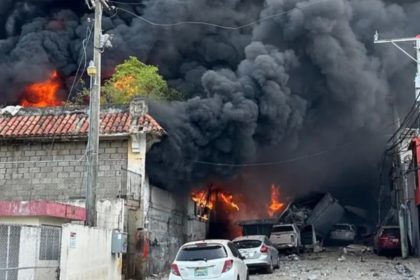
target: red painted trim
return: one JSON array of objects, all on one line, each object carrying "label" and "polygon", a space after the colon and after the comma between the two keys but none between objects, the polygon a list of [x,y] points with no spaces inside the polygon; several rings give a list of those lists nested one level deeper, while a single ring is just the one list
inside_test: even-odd
[{"label": "red painted trim", "polygon": [[51,217],[71,220],[86,221],[86,212],[85,208],[75,206],[51,201],[41,200],[43,201],[0,201],[0,217]]}]

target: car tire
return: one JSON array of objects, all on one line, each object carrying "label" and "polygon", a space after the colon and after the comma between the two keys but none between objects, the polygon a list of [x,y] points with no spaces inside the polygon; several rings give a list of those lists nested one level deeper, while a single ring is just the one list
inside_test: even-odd
[{"label": "car tire", "polygon": [[272,274],[274,270],[273,264],[271,259],[271,263],[270,266],[267,267],[266,272],[268,274]]},{"label": "car tire", "polygon": [[280,258],[281,257],[277,256],[276,266],[273,268],[278,269],[280,268]]}]

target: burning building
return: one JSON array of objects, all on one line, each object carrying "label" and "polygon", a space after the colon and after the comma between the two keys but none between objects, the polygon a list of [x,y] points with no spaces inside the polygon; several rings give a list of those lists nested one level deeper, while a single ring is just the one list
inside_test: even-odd
[{"label": "burning building", "polygon": [[[150,102],[150,111],[168,133],[148,154],[146,167],[153,185],[183,194],[189,193],[192,188],[212,180],[226,182],[243,172],[252,174],[249,184],[240,184],[241,193],[258,195],[263,189],[269,191],[272,183],[281,184],[280,195],[299,195],[312,190],[330,191],[341,200],[375,209],[376,163],[380,156],[385,140],[383,136],[390,130],[388,123],[392,103],[406,104],[405,97],[393,95],[410,89],[409,68],[396,53],[382,49],[372,49],[371,36],[378,27],[388,38],[404,31],[411,34],[418,27],[416,21],[420,4],[415,2],[332,0],[246,1],[139,1],[139,5],[125,5],[123,0],[104,17],[104,32],[114,35],[113,48],[104,52],[104,77],[113,72],[115,66],[130,55],[136,56],[146,63],[158,65],[162,74],[171,86],[185,93],[185,100],[173,102]],[[91,14],[82,1],[24,0],[4,0],[0,5],[0,36],[1,40],[0,63],[0,103],[27,106],[61,105],[67,98],[74,82],[77,92],[83,87],[79,66],[91,58]],[[285,207],[284,200],[270,200],[272,216]],[[233,213],[243,213],[241,203],[236,201],[236,193],[227,188],[233,197],[225,200],[238,204],[240,210],[228,209]],[[178,24],[184,21],[208,22],[210,24]],[[151,23],[176,23],[162,28]],[[398,71],[386,66],[403,63]],[[215,203],[225,203],[219,195]],[[148,21],[143,21],[134,15],[145,17]]]}]

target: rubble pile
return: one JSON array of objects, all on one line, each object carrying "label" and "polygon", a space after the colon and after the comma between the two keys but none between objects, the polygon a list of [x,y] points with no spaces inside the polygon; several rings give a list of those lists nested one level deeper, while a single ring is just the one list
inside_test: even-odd
[{"label": "rubble pile", "polygon": [[351,245],[344,248],[329,248],[326,252],[306,254],[294,259],[294,254],[281,258],[280,269],[275,271],[275,273],[270,275],[266,274],[251,274],[250,280],[272,280],[276,279],[293,280],[348,280],[352,279],[375,280],[403,280],[420,279],[420,268],[418,259],[402,260],[398,258],[394,259],[388,259],[374,255],[368,246]]}]

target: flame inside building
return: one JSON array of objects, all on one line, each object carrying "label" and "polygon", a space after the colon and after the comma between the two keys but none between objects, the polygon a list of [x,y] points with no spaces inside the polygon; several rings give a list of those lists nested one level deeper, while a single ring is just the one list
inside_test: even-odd
[{"label": "flame inside building", "polygon": [[19,105],[26,107],[48,107],[59,106],[63,104],[63,102],[58,95],[59,91],[62,86],[61,80],[57,71],[52,71],[47,80],[36,83],[31,84],[25,87],[23,91],[23,95],[20,100]]},{"label": "flame inside building", "polygon": [[209,222],[209,229],[208,238],[226,238],[231,239],[236,237],[242,235],[242,230],[238,223],[243,220],[265,218],[274,218],[284,210],[285,203],[281,199],[279,186],[271,185],[271,191],[265,201],[260,201],[252,197],[248,197],[244,194],[229,193],[224,187],[216,186],[218,187],[211,186],[204,190],[194,191],[191,194],[191,199],[195,202],[196,210],[196,214],[199,219]]}]

